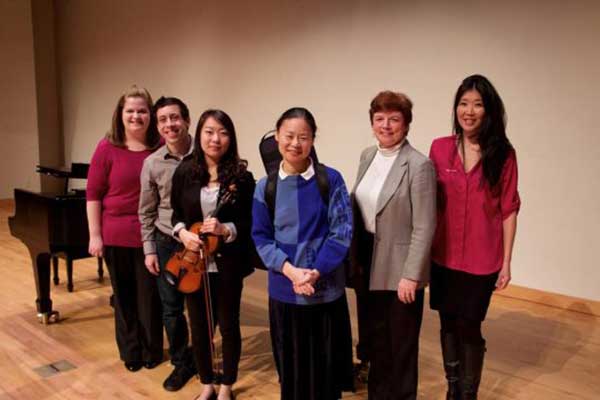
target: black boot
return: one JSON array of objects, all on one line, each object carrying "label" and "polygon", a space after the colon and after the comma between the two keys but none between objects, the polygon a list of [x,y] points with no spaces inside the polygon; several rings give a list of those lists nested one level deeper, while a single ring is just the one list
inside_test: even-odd
[{"label": "black boot", "polygon": [[460,384],[462,400],[476,400],[482,372],[485,350],[486,352],[485,341],[480,344],[469,344],[461,343],[460,360]]},{"label": "black boot", "polygon": [[459,389],[459,351],[458,346],[459,344],[456,335],[453,333],[446,333],[440,330],[440,337],[445,374],[448,384],[448,388],[446,396],[446,400],[461,400]]}]

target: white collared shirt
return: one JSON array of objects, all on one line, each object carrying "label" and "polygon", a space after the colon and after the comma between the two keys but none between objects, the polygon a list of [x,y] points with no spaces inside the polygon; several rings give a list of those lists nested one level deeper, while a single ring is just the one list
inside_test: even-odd
[{"label": "white collared shirt", "polygon": [[[299,174],[302,178],[308,181],[310,179],[315,175],[315,172],[312,159],[310,157],[309,159],[310,163],[307,169],[303,172]],[[289,176],[294,176],[284,171],[283,166],[283,160],[280,164],[278,176],[282,180],[286,179]]]}]

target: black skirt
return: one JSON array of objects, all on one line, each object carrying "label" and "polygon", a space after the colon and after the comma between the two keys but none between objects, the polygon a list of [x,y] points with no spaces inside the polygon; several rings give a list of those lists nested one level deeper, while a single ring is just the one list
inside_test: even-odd
[{"label": "black skirt", "polygon": [[466,319],[478,321],[483,321],[486,316],[499,272],[497,272],[487,275],[477,275],[451,269],[432,262],[430,286],[430,307],[440,312],[449,314]]},{"label": "black skirt", "polygon": [[336,400],[341,398],[341,392],[353,390],[352,344],[350,322],[346,298],[345,294],[333,302],[314,305],[299,305],[280,302],[271,298],[269,300],[270,328],[273,352],[281,386],[281,400]]}]

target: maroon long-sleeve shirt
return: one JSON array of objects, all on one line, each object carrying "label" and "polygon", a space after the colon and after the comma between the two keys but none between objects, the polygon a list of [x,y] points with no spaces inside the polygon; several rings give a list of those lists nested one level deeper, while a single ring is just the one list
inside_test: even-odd
[{"label": "maroon long-sleeve shirt", "polygon": [[152,150],[133,151],[113,145],[107,139],[102,139],[97,146],[91,161],[87,182],[86,197],[88,201],[100,201],[102,206],[101,218],[102,228],[102,237],[104,245],[128,247],[141,247],[142,245],[138,212],[140,189],[140,175],[144,159],[151,154]]}]

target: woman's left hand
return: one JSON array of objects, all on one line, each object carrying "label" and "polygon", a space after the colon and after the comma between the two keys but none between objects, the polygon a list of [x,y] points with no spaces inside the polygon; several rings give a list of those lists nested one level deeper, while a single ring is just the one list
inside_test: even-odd
[{"label": "woman's left hand", "polygon": [[418,284],[417,282],[409,279],[403,278],[399,281],[397,293],[400,301],[405,304],[409,304],[415,301],[416,295],[415,297],[416,289]]},{"label": "woman's left hand", "polygon": [[315,293],[315,287],[316,283],[320,277],[319,271],[315,269],[311,269],[313,270],[308,270],[304,271],[304,281],[300,284],[294,284],[293,288],[296,294],[311,296]]},{"label": "woman's left hand", "polygon": [[225,225],[220,223],[218,219],[212,217],[204,220],[202,224],[201,233],[211,234],[219,236],[225,236],[229,234],[229,230]]},{"label": "woman's left hand", "polygon": [[509,261],[505,261],[499,273],[496,284],[496,290],[501,290],[505,289],[508,285],[511,279],[511,268],[510,263]]}]

